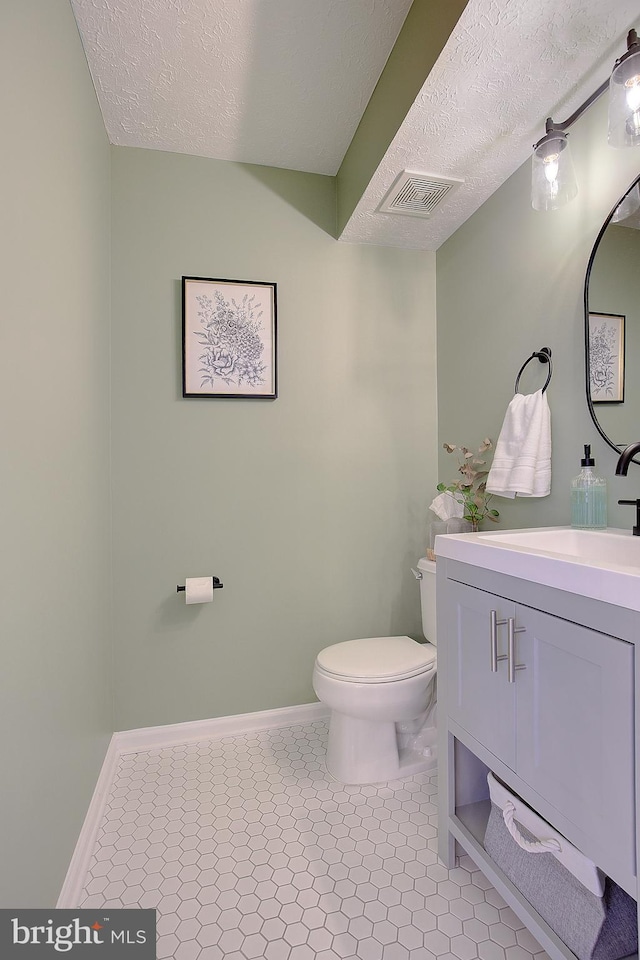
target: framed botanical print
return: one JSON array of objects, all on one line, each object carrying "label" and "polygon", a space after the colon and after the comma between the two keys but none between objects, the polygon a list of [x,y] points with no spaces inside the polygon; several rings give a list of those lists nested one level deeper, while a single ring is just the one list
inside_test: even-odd
[{"label": "framed botanical print", "polygon": [[183,398],[272,399],[277,398],[276,303],[276,283],[190,277],[182,276],[183,362]]}]

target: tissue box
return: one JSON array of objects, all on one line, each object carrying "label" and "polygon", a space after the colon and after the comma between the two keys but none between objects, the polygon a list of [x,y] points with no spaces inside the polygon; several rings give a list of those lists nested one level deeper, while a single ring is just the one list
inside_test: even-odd
[{"label": "tissue box", "polygon": [[[593,863],[511,792],[490,773],[488,777],[491,801],[491,810],[483,845],[493,860],[579,960],[616,960],[638,952],[637,903],[615,883],[603,875]],[[552,852],[529,852],[522,847],[542,839],[555,840],[559,849]],[[517,840],[512,836],[504,817],[505,808],[512,815]]]}]

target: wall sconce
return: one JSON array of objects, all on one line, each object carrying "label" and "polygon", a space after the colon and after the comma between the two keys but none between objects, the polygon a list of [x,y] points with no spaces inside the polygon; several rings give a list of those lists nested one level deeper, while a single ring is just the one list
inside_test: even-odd
[{"label": "wall sconce", "polygon": [[532,160],[532,205],[534,209],[544,211],[556,209],[567,203],[576,196],[578,189],[566,131],[609,87],[610,93],[608,142],[613,148],[640,145],[640,44],[636,31],[631,29],[627,38],[627,52],[616,61],[610,79],[604,82],[565,122],[556,123],[550,118],[546,119],[545,136],[535,144]]}]

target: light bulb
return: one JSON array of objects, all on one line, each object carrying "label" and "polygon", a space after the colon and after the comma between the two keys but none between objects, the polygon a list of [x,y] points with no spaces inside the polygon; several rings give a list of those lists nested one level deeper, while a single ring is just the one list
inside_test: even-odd
[{"label": "light bulb", "polygon": [[558,161],[558,154],[554,154],[544,158],[544,171],[546,179],[550,184],[557,181],[557,178],[559,166]]},{"label": "light bulb", "polygon": [[626,101],[628,106],[631,111],[636,112],[640,106],[640,76],[637,74],[625,81],[626,97]]}]

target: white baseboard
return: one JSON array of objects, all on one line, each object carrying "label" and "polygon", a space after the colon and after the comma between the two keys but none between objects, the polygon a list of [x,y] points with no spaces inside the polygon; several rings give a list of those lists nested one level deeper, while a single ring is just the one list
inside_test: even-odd
[{"label": "white baseboard", "polygon": [[118,761],[121,756],[153,749],[160,749],[185,743],[309,723],[328,717],[330,712],[322,703],[307,704],[226,717],[130,730],[113,733],[86,816],[56,906],[71,909],[78,907],[99,828],[103,817],[109,791],[114,779]]},{"label": "white baseboard", "polygon": [[114,734],[110,741],[96,785],[56,906],[60,908],[74,908],[78,905],[88,870],[97,835],[104,813],[109,792],[115,776],[119,755]]},{"label": "white baseboard", "polygon": [[124,731],[114,734],[117,742],[119,755],[153,749],[163,748],[204,739],[238,735],[281,727],[312,722],[329,716],[329,710],[322,703],[312,703],[239,715]]}]

